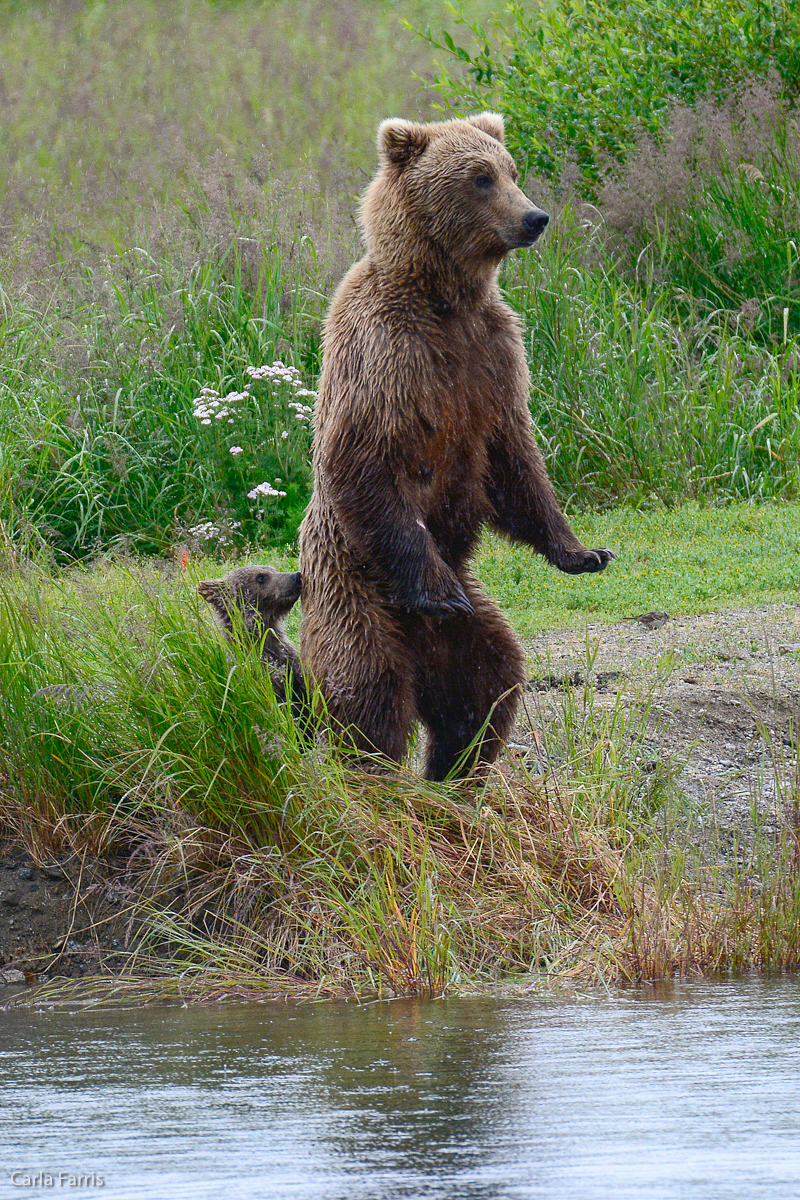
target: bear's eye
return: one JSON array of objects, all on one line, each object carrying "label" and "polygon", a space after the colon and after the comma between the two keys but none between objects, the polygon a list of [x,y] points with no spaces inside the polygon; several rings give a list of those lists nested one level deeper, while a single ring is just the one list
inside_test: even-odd
[{"label": "bear's eye", "polygon": [[266,575],[262,573],[256,574],[256,583],[259,585],[263,585],[266,581]]},{"label": "bear's eye", "polygon": [[494,180],[492,176],[487,174],[480,174],[475,179],[475,186],[482,190],[487,190],[494,185]]}]

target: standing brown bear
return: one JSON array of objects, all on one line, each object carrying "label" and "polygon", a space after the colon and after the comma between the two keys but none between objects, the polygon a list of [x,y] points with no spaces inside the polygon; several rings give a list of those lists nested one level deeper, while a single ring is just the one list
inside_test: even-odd
[{"label": "standing brown bear", "polygon": [[[299,534],[304,609],[300,630],[302,662],[322,689],[334,721],[348,728],[355,747],[401,761],[415,721],[421,720],[428,732],[426,776],[438,780],[494,760],[513,723],[524,676],[523,650],[508,622],[467,568],[484,524],[539,550],[555,567],[572,574],[601,571],[615,555],[608,549],[588,550],[579,542],[563,516],[534,439],[528,406],[529,378],[518,319],[502,299],[497,284],[498,265],[510,250],[534,244],[549,220],[518,188],[515,163],[505,148],[502,117],[488,113],[426,126],[392,118],[379,127],[380,168],[363,200],[362,219],[368,254],[348,272],[333,301],[325,327],[323,368],[315,414],[314,491]],[[473,754],[464,753],[488,721]]]}]

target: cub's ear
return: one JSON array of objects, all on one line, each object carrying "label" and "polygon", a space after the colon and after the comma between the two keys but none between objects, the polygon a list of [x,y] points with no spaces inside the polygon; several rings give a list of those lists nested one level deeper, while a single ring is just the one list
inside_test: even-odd
[{"label": "cub's ear", "polygon": [[470,123],[489,135],[502,144],[505,144],[504,117],[500,114],[489,111],[485,111],[481,113],[469,116],[467,119]]},{"label": "cub's ear", "polygon": [[228,591],[223,580],[212,580],[208,581],[202,581],[197,584],[197,591],[199,595],[216,608],[220,607],[224,607],[224,600],[225,596]]},{"label": "cub's ear", "polygon": [[383,121],[378,129],[378,149],[384,160],[404,167],[424,152],[430,141],[430,135],[425,126],[398,118],[391,118]]}]

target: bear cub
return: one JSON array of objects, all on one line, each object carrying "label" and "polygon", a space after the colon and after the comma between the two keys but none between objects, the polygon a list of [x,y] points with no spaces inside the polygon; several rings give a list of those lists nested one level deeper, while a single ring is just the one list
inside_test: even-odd
[{"label": "bear cub", "polygon": [[259,645],[262,660],[269,671],[276,699],[282,702],[287,698],[287,680],[293,697],[298,701],[303,685],[303,672],[298,652],[285,631],[286,618],[301,594],[301,577],[299,572],[281,572],[268,565],[251,565],[233,569],[222,579],[199,582],[197,592],[210,604],[223,634],[228,641],[232,640],[235,630],[240,628],[247,641]]}]

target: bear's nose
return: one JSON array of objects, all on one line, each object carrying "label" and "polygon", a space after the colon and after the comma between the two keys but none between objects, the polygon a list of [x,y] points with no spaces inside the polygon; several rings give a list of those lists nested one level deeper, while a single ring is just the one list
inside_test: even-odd
[{"label": "bear's nose", "polygon": [[527,212],[523,219],[523,223],[527,231],[534,237],[538,237],[549,222],[549,215],[537,207]]}]

